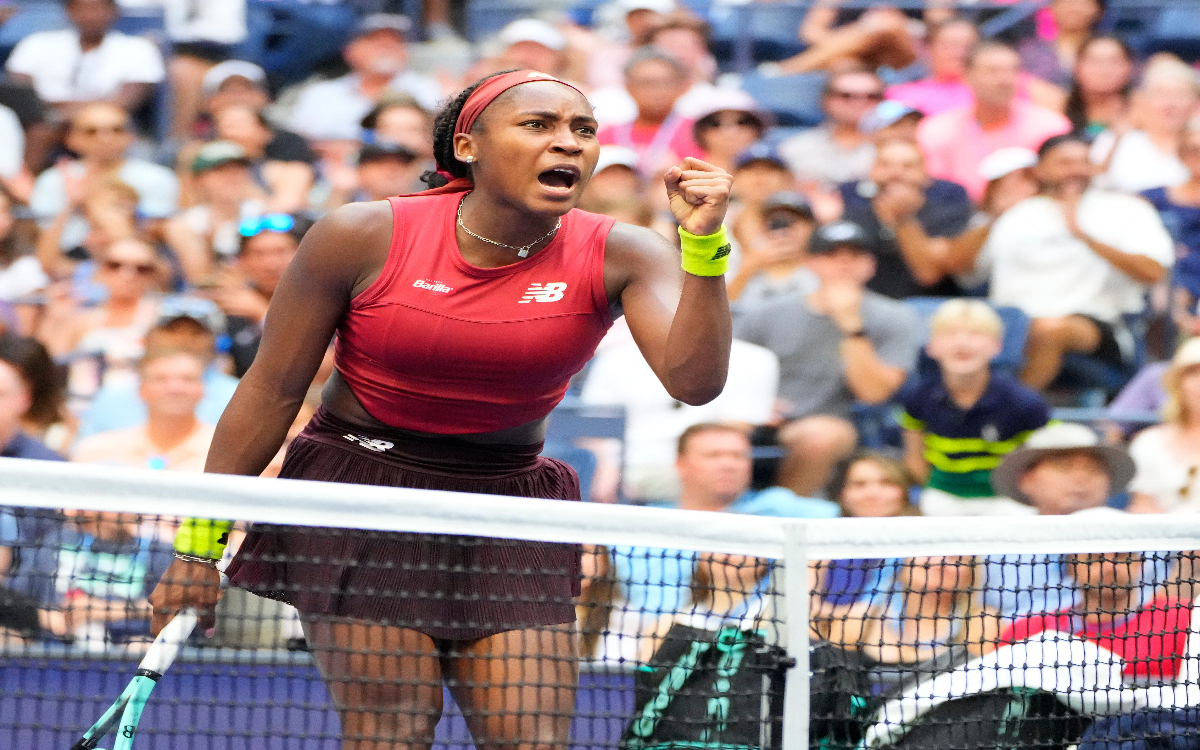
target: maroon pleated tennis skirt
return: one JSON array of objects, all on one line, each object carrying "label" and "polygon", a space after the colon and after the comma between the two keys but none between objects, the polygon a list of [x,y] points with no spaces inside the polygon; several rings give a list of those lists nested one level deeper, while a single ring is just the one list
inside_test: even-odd
[{"label": "maroon pleated tennis skirt", "polygon": [[[256,594],[289,603],[303,613],[351,618],[414,629],[436,639],[475,640],[502,632],[573,622],[580,583],[579,545],[532,542],[473,537],[257,524],[253,524],[227,572],[233,584]],[[422,438],[386,430],[367,431],[338,419],[321,409],[288,449],[280,476],[286,478],[579,501],[579,480],[572,469],[560,461],[539,456],[541,445],[481,445],[452,437]]]}]

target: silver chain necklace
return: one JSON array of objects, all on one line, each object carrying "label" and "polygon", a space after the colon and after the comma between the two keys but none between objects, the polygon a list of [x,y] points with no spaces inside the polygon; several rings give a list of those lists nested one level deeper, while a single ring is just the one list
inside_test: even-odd
[{"label": "silver chain necklace", "polygon": [[524,246],[514,246],[483,237],[476,234],[467,228],[463,222],[461,214],[465,200],[460,202],[456,213],[457,226],[461,228],[470,236],[478,240],[494,245],[517,251],[517,257],[522,258],[528,257],[530,251],[534,246],[551,237],[558,231],[561,225],[561,217],[556,223],[555,227],[538,239]]}]

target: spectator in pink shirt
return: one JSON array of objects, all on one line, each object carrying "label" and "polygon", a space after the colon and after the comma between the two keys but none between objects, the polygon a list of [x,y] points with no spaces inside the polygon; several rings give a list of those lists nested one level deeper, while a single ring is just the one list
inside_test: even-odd
[{"label": "spectator in pink shirt", "polygon": [[953,19],[931,27],[927,39],[930,74],[927,78],[891,87],[887,91],[888,98],[899,101],[930,116],[958,107],[969,106],[974,102],[973,92],[965,80],[966,61],[972,49],[979,41],[978,32],[972,23],[963,19]]},{"label": "spectator in pink shirt", "polygon": [[691,85],[690,74],[681,62],[652,47],[643,47],[634,53],[625,69],[626,89],[638,108],[637,118],[631,123],[602,127],[597,135],[601,145],[616,145],[633,149],[638,155],[638,171],[647,179],[658,175],[668,167],[688,156],[702,158],[703,154],[693,138],[693,121],[675,112],[675,104]]},{"label": "spectator in pink shirt", "polygon": [[959,183],[965,187],[974,201],[982,196],[986,182],[979,172],[979,164],[984,157],[999,148],[1022,147],[1036,150],[1047,138],[1071,131],[1070,122],[1061,114],[1017,98],[1021,59],[1010,46],[995,41],[986,41],[976,46],[967,60],[966,79],[975,97],[975,103],[954,108],[924,120],[918,129],[918,138],[927,160],[927,167],[931,176]]}]

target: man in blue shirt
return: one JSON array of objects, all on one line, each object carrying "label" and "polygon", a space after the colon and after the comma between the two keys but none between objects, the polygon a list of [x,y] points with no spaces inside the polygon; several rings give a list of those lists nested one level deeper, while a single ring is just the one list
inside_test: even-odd
[{"label": "man in blue shirt", "polygon": [[[751,445],[745,430],[730,424],[702,423],[687,428],[679,438],[676,465],[682,490],[676,503],[665,506],[686,510],[727,512],[781,518],[831,518],[839,515],[839,507],[830,501],[801,497],[780,486],[756,492],[750,490],[752,465]],[[628,609],[640,612],[644,622],[655,622],[659,616],[678,611],[687,606],[695,552],[637,547],[619,547],[614,552],[618,579],[622,584]]]},{"label": "man in blue shirt", "polygon": [[[160,308],[158,322],[145,336],[145,349],[180,349],[194,353],[208,363],[204,375],[204,395],[196,410],[196,417],[202,424],[215,425],[239,383],[236,378],[220,370],[213,362],[216,355],[216,336],[224,326],[223,316],[215,305],[207,300],[177,297],[165,299]],[[134,427],[145,423],[148,418],[147,407],[139,394],[136,382],[102,386],[81,418],[77,438],[85,438],[98,433]]]}]

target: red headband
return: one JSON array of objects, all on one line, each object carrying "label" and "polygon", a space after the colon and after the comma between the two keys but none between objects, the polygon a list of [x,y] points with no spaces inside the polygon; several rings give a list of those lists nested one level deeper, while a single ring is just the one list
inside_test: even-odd
[{"label": "red headband", "polygon": [[575,86],[543,73],[528,69],[524,69],[495,76],[484,81],[469,95],[456,121],[454,135],[469,133],[473,125],[485,108],[507,90],[521,84],[539,81],[550,81],[562,84],[579,91]]}]

